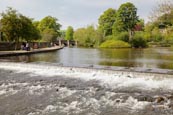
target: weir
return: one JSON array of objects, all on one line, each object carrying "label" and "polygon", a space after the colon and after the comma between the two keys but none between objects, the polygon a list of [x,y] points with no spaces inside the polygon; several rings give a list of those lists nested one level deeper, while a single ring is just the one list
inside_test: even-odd
[{"label": "weir", "polygon": [[[22,63],[4,62],[0,62],[0,67],[1,69],[18,71],[21,72],[32,73],[38,75],[43,75],[46,77],[62,76],[70,78],[81,79],[88,81],[89,80],[96,80],[104,82],[107,82],[107,84],[112,83],[114,80],[115,84],[114,82],[115,86],[118,81],[118,84],[120,79],[121,81],[126,79],[128,81],[122,81],[125,82],[133,80],[135,81],[131,83],[134,85],[133,83],[136,83],[136,80],[138,80],[152,86],[153,84],[155,81],[158,86],[158,88],[161,87],[159,83],[163,83],[162,85],[166,85],[169,90],[170,87],[173,88],[173,85],[170,80],[173,80],[173,75],[165,74],[149,73],[139,72],[123,71],[119,70],[117,71],[113,70],[95,69],[91,68],[75,67],[65,67],[48,64],[32,64]],[[147,82],[152,82],[150,81],[151,79],[153,83],[148,84]],[[165,81],[166,84],[164,84]]]},{"label": "weir", "polygon": [[[114,70],[107,70],[90,68],[74,67],[67,67],[59,66],[55,64],[47,63],[24,63],[4,62],[0,62],[0,111],[6,114],[20,114],[25,113],[28,115],[36,115],[40,114],[45,115],[78,114],[85,115],[90,114],[101,115],[99,114],[108,115],[114,115],[118,114],[125,115],[162,115],[168,113],[173,115],[172,104],[173,98],[172,100],[173,85],[172,83],[173,79],[173,75],[152,73],[146,73],[126,71]],[[19,103],[18,104],[14,106],[15,103]]]}]

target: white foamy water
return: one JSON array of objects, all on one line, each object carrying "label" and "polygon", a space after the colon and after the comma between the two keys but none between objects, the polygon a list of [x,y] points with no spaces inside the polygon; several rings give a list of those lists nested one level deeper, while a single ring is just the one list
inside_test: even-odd
[{"label": "white foamy water", "polygon": [[108,88],[117,89],[127,89],[125,88],[136,90],[151,90],[151,91],[163,89],[166,91],[166,90],[171,91],[173,91],[173,85],[172,83],[173,79],[171,75],[170,74],[168,78],[168,75],[143,73],[128,72],[105,70],[90,69],[82,68],[62,67],[47,65],[28,64],[22,63],[8,63],[2,62],[1,61],[0,66],[1,69],[12,70],[18,73],[24,72],[30,73],[31,76],[35,76],[40,75],[46,77],[61,76],[73,78],[77,79],[81,79],[86,81],[95,80],[99,81],[101,85]]},{"label": "white foamy water", "polygon": [[[102,113],[102,109],[106,109],[111,107],[114,110],[119,109],[131,110],[128,112],[132,113],[138,112],[148,106],[152,105],[153,108],[158,108],[161,106],[168,108],[171,100],[167,100],[161,105],[154,102],[146,101],[141,101],[134,97],[138,96],[137,92],[150,92],[150,93],[159,91],[172,92],[173,90],[173,86],[172,82],[173,80],[172,75],[159,74],[145,73],[129,72],[121,71],[105,70],[93,69],[82,68],[68,67],[61,67],[49,64],[50,65],[40,64],[13,63],[0,62],[0,69],[9,70],[14,74],[20,74],[27,73],[27,76],[37,78],[41,77],[48,78],[52,78],[61,76],[62,78],[79,79],[83,82],[98,81],[99,86],[103,87],[103,89],[100,89],[96,86],[89,86],[85,89],[80,90],[75,87],[70,87],[66,85],[61,86],[60,84],[57,84],[61,82],[52,82],[44,81],[43,85],[40,81],[34,82],[27,82],[27,80],[23,83],[19,83],[13,82],[5,84],[4,83],[0,85],[0,96],[7,95],[12,95],[22,91],[22,90],[26,92],[26,96],[36,96],[34,97],[42,96],[50,94],[49,98],[44,99],[49,100],[43,108],[36,109],[27,114],[30,115],[49,115],[50,113],[54,113],[58,112],[59,114],[63,113],[64,114],[70,115],[71,113],[75,114],[79,114],[86,113],[89,115],[98,115]],[[15,86],[19,88],[15,88]]]},{"label": "white foamy water", "polygon": [[[57,111],[61,113],[66,114],[68,115],[72,113],[75,114],[79,114],[85,111],[87,111],[88,115],[99,115],[101,112],[100,108],[103,107],[114,107],[114,109],[123,108],[127,108],[131,110],[131,112],[133,112],[141,110],[145,107],[151,103],[147,102],[142,102],[138,101],[132,97],[131,96],[126,100],[123,102],[121,102],[117,103],[117,100],[112,100],[111,97],[119,95],[119,93],[104,92],[107,94],[98,99],[97,99],[94,97],[92,97],[96,91],[94,88],[89,89],[91,90],[85,91],[82,93],[88,96],[86,97],[81,96],[83,95],[78,95],[79,100],[71,100],[71,102],[69,103],[64,103],[57,101],[56,104],[52,105],[47,105],[44,109],[40,110],[35,110],[35,112],[31,112],[27,114],[30,115],[47,115],[49,114]],[[73,91],[67,88],[60,88],[59,86],[59,91],[57,95],[58,97],[56,98],[62,99],[68,97],[73,97],[75,92],[77,92],[78,91]],[[62,95],[63,94],[65,95]],[[88,97],[89,96],[91,97]]]},{"label": "white foamy water", "polygon": [[6,95],[7,96],[15,94],[21,90],[17,90],[12,87],[24,87],[29,84],[25,83],[7,83],[9,84],[4,84],[0,85],[0,97],[2,95]]}]

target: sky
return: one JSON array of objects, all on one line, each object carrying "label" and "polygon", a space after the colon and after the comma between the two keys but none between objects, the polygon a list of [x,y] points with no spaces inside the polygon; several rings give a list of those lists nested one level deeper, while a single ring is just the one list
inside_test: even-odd
[{"label": "sky", "polygon": [[96,26],[97,26],[99,17],[103,12],[109,8],[119,9],[120,5],[127,2],[131,2],[132,3],[137,7],[138,11],[138,16],[143,19],[144,19],[146,23],[148,21],[148,17],[150,14],[152,10],[157,4],[160,1],[165,1],[163,0],[0,0],[0,13],[1,13],[7,9],[7,7],[11,7],[15,9],[19,12],[28,17],[33,18],[37,21],[39,21],[45,17],[48,16],[52,16],[57,18],[59,23],[63,26],[62,27],[61,29],[65,29],[69,26],[71,26],[75,29],[83,27],[85,27],[92,24]]}]

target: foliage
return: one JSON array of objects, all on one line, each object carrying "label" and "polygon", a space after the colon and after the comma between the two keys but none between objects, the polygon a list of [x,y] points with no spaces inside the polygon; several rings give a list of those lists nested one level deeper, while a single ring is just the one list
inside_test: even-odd
[{"label": "foliage", "polygon": [[135,27],[135,26],[137,23],[138,22],[137,9],[132,3],[128,2],[126,3],[121,5],[117,12],[116,22],[114,23],[113,27],[113,31],[115,34],[118,30],[118,32],[127,31],[129,32],[129,41],[131,40],[133,31]]},{"label": "foliage", "polygon": [[110,40],[114,39],[115,40],[116,39],[115,36],[111,35],[105,37],[106,40],[104,41],[108,40]]},{"label": "foliage", "polygon": [[126,42],[128,42],[129,36],[128,32],[119,32],[121,33],[117,33],[117,36],[116,34],[115,39],[120,40]]},{"label": "foliage", "polygon": [[152,41],[157,42],[164,40],[163,39],[163,37],[158,27],[155,27],[152,31]]},{"label": "foliage", "polygon": [[137,34],[135,34],[133,40],[131,41],[132,47],[138,48],[142,47],[143,48],[147,47],[147,41],[146,41],[141,33]]},{"label": "foliage", "polygon": [[42,33],[42,40],[46,42],[51,42],[56,41],[57,37],[57,32],[56,32],[52,29],[46,28],[48,29],[45,29]]},{"label": "foliage", "polygon": [[108,40],[104,42],[100,45],[100,48],[127,48],[131,47],[130,44],[129,44],[126,42],[119,40]]},{"label": "foliage", "polygon": [[1,14],[2,18],[1,21],[2,27],[2,31],[7,41],[12,41],[19,42],[21,40],[29,41],[38,39],[39,37],[40,39],[40,34],[37,28],[33,25],[32,21],[33,20],[19,13],[15,10],[9,7],[6,11]]},{"label": "foliage", "polygon": [[137,31],[143,31],[144,29],[144,20],[143,19],[139,19],[139,20],[136,24],[134,30]]},{"label": "foliage", "polygon": [[81,28],[77,29],[74,33],[74,38],[77,42],[78,40],[79,45],[86,47],[97,47],[100,43],[100,41],[102,37],[100,33],[93,27],[95,26],[89,26],[86,28]]},{"label": "foliage", "polygon": [[74,32],[73,27],[69,26],[67,29],[65,36],[65,39],[68,40],[73,40],[73,34]]},{"label": "foliage", "polygon": [[60,37],[61,39],[65,38],[66,34],[66,30],[60,30]]},{"label": "foliage", "polygon": [[151,41],[155,42],[159,42],[159,44],[164,42],[165,43],[163,44],[168,43],[172,41],[171,36],[172,36],[171,33],[173,32],[172,28],[173,24],[173,2],[168,0],[164,0],[166,1],[163,1],[157,4],[157,5],[151,13],[150,20],[151,18],[151,22],[149,27],[150,27],[150,30],[147,30],[148,28],[146,28],[146,29],[148,33],[150,33],[152,37]]},{"label": "foliage", "polygon": [[59,20],[57,18],[50,16],[46,16],[46,17],[42,19],[39,23],[38,28],[41,30],[39,31],[44,31],[46,29],[52,29],[56,32],[58,32],[60,29],[61,25],[57,22]]},{"label": "foliage", "polygon": [[[57,22],[59,20],[56,18],[51,16],[47,16],[41,20],[38,25],[39,30],[41,31],[42,39],[44,41],[48,41],[50,42],[56,40],[57,37],[60,36],[60,29],[61,25]],[[49,38],[46,38],[47,37]]]},{"label": "foliage", "polygon": [[173,2],[169,0],[165,0],[163,1],[158,3],[152,11],[150,16],[150,20],[153,22],[157,22],[156,21],[160,23],[166,23],[164,24],[168,23],[167,24],[173,23],[173,19],[172,21],[173,15]]},{"label": "foliage", "polygon": [[26,41],[30,41],[39,39],[41,37],[40,34],[39,30],[33,25],[32,20],[22,15],[20,16],[21,22],[21,28],[20,32],[21,36],[20,36],[23,40],[23,37]]},{"label": "foliage", "polygon": [[104,35],[105,36],[112,35],[112,27],[116,20],[116,10],[111,8],[110,8],[105,11],[104,12],[99,18],[98,20],[99,26],[99,30],[101,30],[101,31]]}]

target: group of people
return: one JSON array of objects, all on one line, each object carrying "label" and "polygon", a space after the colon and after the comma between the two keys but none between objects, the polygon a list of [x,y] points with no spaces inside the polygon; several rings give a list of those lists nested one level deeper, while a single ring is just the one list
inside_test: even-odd
[{"label": "group of people", "polygon": [[29,51],[30,50],[29,43],[27,42],[25,43],[24,41],[21,46],[21,50],[24,50]]}]

